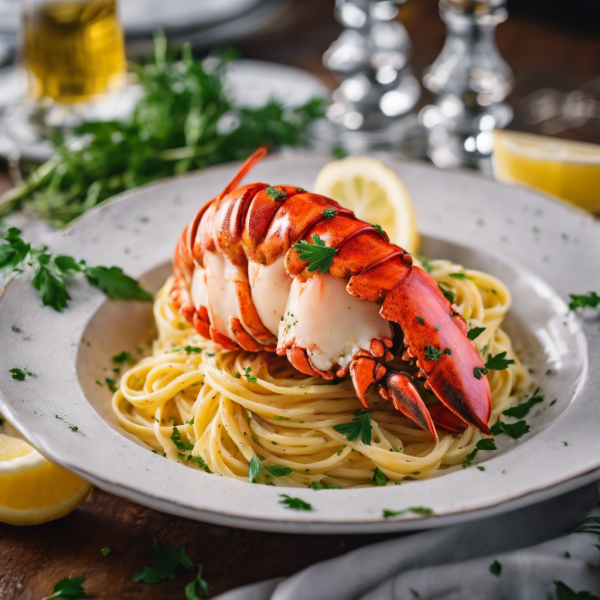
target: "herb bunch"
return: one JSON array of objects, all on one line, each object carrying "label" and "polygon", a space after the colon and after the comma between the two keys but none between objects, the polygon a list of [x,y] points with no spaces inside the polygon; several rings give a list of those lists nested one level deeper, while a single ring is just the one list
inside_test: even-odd
[{"label": "herb bunch", "polygon": [[231,52],[212,57],[203,63],[194,59],[189,46],[184,47],[181,60],[175,60],[173,53],[167,46],[164,36],[156,36],[153,55],[145,65],[131,67],[142,87],[142,95],[131,115],[123,121],[92,121],[83,123],[74,133],[80,144],[67,143],[59,138],[56,143],[56,155],[37,169],[23,182],[0,199],[0,215],[25,204],[56,226],[62,226],[92,207],[121,192],[155,180],[225,162],[243,160],[260,145],[296,147],[302,143],[308,126],[324,114],[325,100],[316,98],[292,110],[273,98],[259,108],[239,107],[229,96],[225,88],[224,75],[228,64],[234,56]]}]

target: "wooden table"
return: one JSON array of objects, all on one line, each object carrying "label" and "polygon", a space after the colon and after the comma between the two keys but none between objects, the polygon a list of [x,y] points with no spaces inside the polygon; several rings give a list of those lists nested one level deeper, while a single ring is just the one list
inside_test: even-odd
[{"label": "wooden table", "polygon": [[[22,528],[0,525],[0,597],[4,600],[38,599],[50,593],[54,584],[63,577],[86,576],[85,588],[88,596],[118,599],[181,599],[184,585],[194,577],[188,573],[156,585],[139,584],[131,580],[131,575],[149,563],[149,553],[153,538],[177,546],[184,546],[193,560],[204,565],[204,574],[213,594],[268,578],[289,575],[311,564],[390,537],[385,535],[301,536],[246,531],[211,525],[165,515],[96,489],[82,506],[66,518],[37,527]],[[509,100],[518,108],[514,128],[524,128],[519,119],[518,101],[539,88],[573,89],[600,76],[600,40],[524,18],[512,17],[498,29],[498,42],[501,52],[515,71],[517,85]],[[334,86],[333,77],[322,67],[321,57],[328,45],[339,33],[340,27],[332,18],[332,0],[298,0],[287,23],[280,24],[283,28],[237,45],[245,57],[282,62],[303,68],[317,75],[328,85]],[[439,54],[444,38],[444,28],[438,17],[436,0],[419,0],[404,6],[402,14],[414,44],[414,69],[418,75]],[[572,131],[562,135],[599,142],[599,138]],[[0,173],[0,191],[11,185],[5,171]],[[106,546],[113,552],[106,558],[99,551]]]}]

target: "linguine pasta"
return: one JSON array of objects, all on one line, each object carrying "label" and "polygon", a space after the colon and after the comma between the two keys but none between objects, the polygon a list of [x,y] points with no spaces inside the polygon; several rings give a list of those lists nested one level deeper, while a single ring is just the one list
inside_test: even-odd
[{"label": "linguine pasta", "polygon": [[[344,487],[372,484],[376,467],[391,482],[435,476],[452,466],[461,465],[483,435],[469,426],[462,434],[450,434],[438,428],[439,442],[376,394],[370,395],[371,445],[364,444],[359,436],[350,441],[332,427],[351,422],[355,411],[362,408],[349,378],[328,382],[318,378],[309,378],[297,372],[286,359],[266,352],[224,351],[211,341],[200,336],[168,301],[173,280],[169,279],[156,298],[154,312],[158,335],[153,344],[152,353],[124,374],[113,398],[113,409],[122,427],[154,450],[168,458],[211,473],[248,481],[250,462],[260,460],[261,468],[255,480],[262,483],[284,486],[307,486],[316,482]],[[510,338],[500,327],[511,303],[510,292],[500,280],[481,271],[467,270],[445,259],[427,262],[427,268],[443,289],[455,294],[454,303],[471,328],[486,328],[473,342],[484,358],[506,351],[506,358],[516,361],[505,369],[488,373],[492,400],[491,427],[502,412],[515,403],[529,386],[529,375],[514,352]]]}]

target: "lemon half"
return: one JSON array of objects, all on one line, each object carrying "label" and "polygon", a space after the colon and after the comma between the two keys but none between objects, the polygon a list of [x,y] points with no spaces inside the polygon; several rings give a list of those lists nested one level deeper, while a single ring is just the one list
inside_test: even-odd
[{"label": "lemon half", "polygon": [[410,253],[418,252],[419,240],[415,212],[405,185],[393,171],[377,159],[362,156],[346,158],[328,163],[321,171],[317,177],[314,188],[314,192],[334,199],[344,206],[354,211],[357,217],[370,223],[380,225],[386,232],[392,242],[398,244]]},{"label": "lemon half", "polygon": [[0,522],[16,525],[35,525],[65,516],[77,507],[90,493],[92,485],[73,474],[47,460],[29,444],[23,440],[0,433]]},{"label": "lemon half", "polygon": [[600,145],[572,141],[531,134],[497,130],[494,133],[493,161],[495,179],[507,183],[521,183],[546,193],[556,198],[566,200],[592,212],[600,213]]}]

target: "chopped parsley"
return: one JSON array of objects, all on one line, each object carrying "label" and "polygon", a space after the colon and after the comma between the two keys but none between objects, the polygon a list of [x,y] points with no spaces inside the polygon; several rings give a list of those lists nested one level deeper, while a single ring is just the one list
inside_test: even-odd
[{"label": "chopped parsley", "polygon": [[279,477],[291,475],[293,473],[293,469],[285,466],[277,465],[264,465],[264,468],[275,477]]},{"label": "chopped parsley", "polygon": [[202,349],[198,347],[190,346],[189,345],[184,348],[184,349],[187,354],[197,353],[196,354],[202,353]]},{"label": "chopped parsley", "polygon": [[174,426],[172,434],[170,439],[178,449],[190,451],[193,450],[194,446],[193,444],[186,443],[181,441],[181,434],[176,426]]},{"label": "chopped parsley", "polygon": [[510,408],[506,410],[501,413],[509,417],[514,417],[518,419],[521,419],[527,415],[531,409],[535,404],[540,403],[544,400],[544,396],[538,396],[539,386],[533,394],[531,398],[524,402],[516,406]]},{"label": "chopped parsley", "polygon": [[34,374],[32,373],[26,369],[14,368],[11,369],[9,369],[9,373],[11,373],[13,379],[20,381],[21,381],[25,380],[26,376],[31,376]]},{"label": "chopped parsley", "polygon": [[194,421],[195,417],[191,417],[193,418],[187,421],[186,420],[186,424],[193,425],[194,423]]},{"label": "chopped parsley", "polygon": [[497,449],[493,440],[487,439],[480,439],[477,443],[474,449],[465,457],[462,467],[465,468],[471,465],[473,460],[477,454],[481,450],[489,451]]},{"label": "chopped parsley", "polygon": [[252,457],[252,458],[249,464],[248,475],[248,479],[251,483],[255,483],[257,478],[260,473],[261,467],[261,463],[259,457],[256,455]]},{"label": "chopped parsley", "polygon": [[481,380],[483,375],[487,375],[488,371],[485,367],[476,366],[475,368],[474,366],[474,377],[479,380]]},{"label": "chopped parsley", "polygon": [[78,577],[61,579],[54,587],[53,592],[51,595],[44,598],[42,600],[58,599],[65,600],[77,600],[81,598],[85,595],[82,584],[85,580],[85,576]]},{"label": "chopped parsley", "polygon": [[308,503],[299,498],[291,497],[286,494],[279,495],[284,499],[279,502],[287,508],[295,510],[304,510],[308,511],[312,510],[312,506]]},{"label": "chopped parsley", "polygon": [[430,516],[435,514],[433,510],[429,508],[423,507],[410,507],[399,511],[395,511],[384,509],[382,513],[382,517],[386,518],[403,515],[409,512],[420,515],[426,516]]},{"label": "chopped parsley", "polygon": [[452,350],[449,348],[445,348],[443,352],[443,353],[447,355],[451,355],[452,354]]},{"label": "chopped parsley", "polygon": [[416,320],[420,325],[424,325],[424,319],[420,316],[418,316],[417,315]]},{"label": "chopped parsley", "polygon": [[463,273],[450,273],[449,276],[453,278],[460,279],[473,279],[473,278]]},{"label": "chopped parsley", "polygon": [[253,383],[257,383],[257,376],[251,375],[252,368],[250,367],[245,367],[244,370],[244,375],[248,382]]},{"label": "chopped parsley", "polygon": [[490,573],[498,577],[501,575],[502,569],[502,565],[496,560],[495,559],[491,565],[490,565],[489,569]]},{"label": "chopped parsley", "polygon": [[199,468],[210,474],[212,474],[212,472],[209,467],[201,456],[196,456],[188,455],[187,460],[186,462],[193,461],[191,462],[196,463]]},{"label": "chopped parsley", "polygon": [[331,148],[331,153],[332,157],[338,159],[342,159],[348,156],[348,153],[344,147],[340,145],[336,145]]},{"label": "chopped parsley", "polygon": [[510,437],[517,440],[529,431],[530,427],[523,419],[512,424],[508,424],[498,420],[490,429],[493,436],[497,435],[501,433],[506,433]]},{"label": "chopped parsley", "polygon": [[600,296],[595,292],[591,292],[581,295],[573,294],[569,294],[571,300],[568,306],[570,310],[575,310],[579,308],[586,308],[584,307],[596,308],[600,303]]},{"label": "chopped parsley", "polygon": [[186,553],[184,548],[176,548],[167,544],[162,545],[155,538],[151,552],[152,563],[133,575],[132,579],[137,582],[152,584],[158,583],[167,579],[174,579],[177,569],[181,567],[189,571],[194,569],[196,565],[191,560]]},{"label": "chopped parsley", "polygon": [[438,349],[431,345],[427,345],[425,348],[425,353],[426,357],[430,360],[437,360],[441,357],[442,351]]},{"label": "chopped parsley", "polygon": [[20,328],[14,325],[11,326],[12,331],[16,333],[20,333],[22,332]]},{"label": "chopped parsley", "polygon": [[348,441],[352,441],[360,435],[362,442],[367,445],[371,445],[371,422],[370,413],[365,409],[360,409],[355,411],[352,422],[333,426],[333,429],[346,437]]},{"label": "chopped parsley", "polygon": [[323,210],[322,214],[324,218],[328,219],[332,219],[336,214],[336,210],[332,208],[328,208],[324,210]]},{"label": "chopped parsley", "polygon": [[317,234],[313,234],[312,238],[314,243],[310,244],[303,240],[294,244],[294,248],[298,254],[301,260],[309,263],[308,268],[309,271],[317,271],[323,274],[327,272],[330,268],[337,250],[334,248],[326,246],[325,244]]},{"label": "chopped parsley", "polygon": [[474,327],[476,328],[471,328],[467,334],[468,339],[473,340],[474,340],[485,331],[486,327]]},{"label": "chopped parsley", "polygon": [[272,186],[270,186],[266,188],[266,192],[271,198],[275,200],[280,198],[283,200],[285,200],[287,196],[285,190],[280,190]]},{"label": "chopped parsley", "polygon": [[105,381],[110,391],[114,393],[115,392],[117,391],[116,382],[113,380],[109,378],[105,378]]},{"label": "chopped parsley", "polygon": [[454,303],[454,302],[456,298],[456,294],[450,290],[445,290],[447,289],[442,288],[441,284],[437,284],[440,289],[442,293],[451,304]]},{"label": "chopped parsley", "polygon": [[278,415],[275,415],[274,418],[276,420],[283,420],[285,421],[290,420],[289,418]]},{"label": "chopped parsley", "polygon": [[374,229],[385,239],[387,240],[388,238],[387,234],[385,232],[381,226],[377,224],[373,224]]},{"label": "chopped parsley", "polygon": [[105,547],[100,550],[101,554],[106,557],[107,556],[111,553],[111,549],[107,547]]},{"label": "chopped parsley", "polygon": [[112,361],[118,364],[131,363],[135,362],[135,360],[131,354],[132,353],[130,353],[126,351],[122,351],[122,352],[112,357]]},{"label": "chopped parsley", "polygon": [[385,475],[379,468],[380,467],[376,467],[372,481],[374,481],[378,486],[382,486],[386,485],[387,481],[387,477]]},{"label": "chopped parsley", "polygon": [[511,359],[505,359],[507,352],[505,351],[493,356],[488,354],[488,360],[485,365],[486,369],[491,370],[503,370],[507,368],[510,364],[514,364],[515,361]]},{"label": "chopped parsley", "polygon": [[314,490],[331,489],[341,489],[340,485],[334,484],[323,484],[322,482],[318,481],[314,481],[309,484],[309,488]]}]

